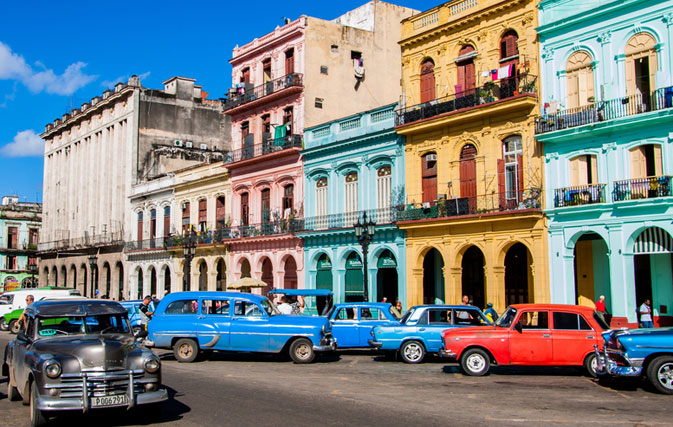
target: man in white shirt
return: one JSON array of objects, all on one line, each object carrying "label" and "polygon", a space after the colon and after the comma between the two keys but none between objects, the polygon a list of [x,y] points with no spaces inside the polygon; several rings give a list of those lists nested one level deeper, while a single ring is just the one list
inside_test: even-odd
[{"label": "man in white shirt", "polygon": [[653,328],[652,310],[650,306],[650,300],[646,299],[639,309],[641,328]]},{"label": "man in white shirt", "polygon": [[282,314],[288,315],[292,314],[292,306],[288,303],[287,298],[286,296],[282,296],[281,299],[281,304],[277,305],[278,311]]}]

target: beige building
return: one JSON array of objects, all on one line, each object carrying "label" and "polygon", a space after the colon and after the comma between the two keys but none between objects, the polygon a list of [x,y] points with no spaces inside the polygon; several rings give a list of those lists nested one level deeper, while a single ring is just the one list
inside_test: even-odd
[{"label": "beige building", "polygon": [[192,165],[222,160],[222,152],[229,149],[229,118],[221,114],[222,106],[219,101],[208,100],[193,79],[177,77],[165,81],[163,90],[145,89],[134,75],[127,83],[117,83],[113,90],[108,90],[46,126],[45,131],[41,136],[45,141],[42,238],[38,249],[41,283],[52,283],[49,276],[52,271],[64,271],[58,283],[79,288],[86,295],[108,295],[116,299],[129,293],[127,276],[129,272],[123,252],[124,242],[133,238],[132,220],[133,206],[130,197],[134,185],[151,180]]}]

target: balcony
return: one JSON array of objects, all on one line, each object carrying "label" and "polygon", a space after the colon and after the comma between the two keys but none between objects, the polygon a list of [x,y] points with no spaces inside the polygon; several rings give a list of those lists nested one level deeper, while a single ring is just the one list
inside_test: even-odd
[{"label": "balcony", "polygon": [[167,237],[158,237],[153,239],[137,240],[129,241],[125,242],[124,246],[124,250],[127,252],[133,251],[148,250],[163,249],[165,244],[170,237],[166,236]]},{"label": "balcony", "polygon": [[665,197],[673,195],[671,189],[671,176],[657,176],[645,178],[624,180],[614,182],[613,195],[613,201],[625,201],[643,199],[648,199]]},{"label": "balcony", "polygon": [[598,101],[590,105],[565,110],[552,114],[542,115],[536,118],[535,134],[541,134],[622,118],[665,109],[673,107],[673,86],[659,89],[649,94],[640,94],[604,101]]},{"label": "balcony", "polygon": [[605,192],[606,184],[590,184],[588,185],[576,186],[554,189],[554,206],[557,208],[601,203],[605,203]]},{"label": "balcony", "polygon": [[187,238],[192,239],[197,245],[218,244],[222,244],[231,239],[235,239],[256,237],[269,236],[293,233],[299,230],[302,219],[293,219],[289,220],[283,220],[258,224],[253,224],[236,226],[191,234],[172,236],[165,238],[163,243],[165,248],[170,248],[182,246]]},{"label": "balcony", "polygon": [[452,218],[465,216],[504,213],[510,213],[518,210],[541,209],[541,188],[529,188],[519,192],[495,193],[470,197],[445,199],[424,203],[417,203],[401,206],[402,210],[397,213],[397,222],[425,220],[429,219]]},{"label": "balcony", "polygon": [[394,223],[397,219],[398,210],[394,207],[376,209],[350,212],[346,213],[333,214],[303,218],[297,221],[298,232],[315,231],[333,229],[352,228],[355,223],[363,218],[363,214],[366,213],[368,218],[378,225]]},{"label": "balcony", "polygon": [[259,86],[246,88],[245,86],[238,88],[231,88],[224,103],[223,110],[229,112],[229,114],[234,114],[242,110],[242,106],[253,103],[253,102],[271,95],[280,93],[286,89],[295,88],[300,92],[303,87],[303,74],[299,73],[293,73],[267,82]]},{"label": "balcony", "polygon": [[64,239],[48,242],[42,242],[38,244],[37,252],[42,252],[64,250],[81,249],[91,247],[99,247],[120,245],[124,243],[122,233],[120,232],[112,232],[110,233],[106,233],[86,236],[78,238],[72,238]]},{"label": "balcony", "polygon": [[225,155],[224,163],[229,164],[239,162],[245,160],[254,158],[273,153],[275,153],[294,148],[302,149],[303,143],[303,139],[302,135],[291,134],[282,138],[272,139],[271,138],[267,139],[260,144],[246,144],[244,140],[243,148],[233,150]]},{"label": "balcony", "polygon": [[496,82],[489,82],[480,87],[451,95],[428,102],[396,110],[395,125],[399,126],[451,113],[456,113],[484,105],[492,104],[526,94],[536,94],[536,76],[527,74],[519,76],[502,79]]}]

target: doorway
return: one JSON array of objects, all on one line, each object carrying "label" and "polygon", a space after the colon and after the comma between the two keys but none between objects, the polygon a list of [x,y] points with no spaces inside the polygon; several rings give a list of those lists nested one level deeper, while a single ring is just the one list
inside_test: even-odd
[{"label": "doorway", "polygon": [[423,304],[445,304],[445,285],[443,272],[444,262],[440,252],[433,247],[424,257],[423,266]]}]

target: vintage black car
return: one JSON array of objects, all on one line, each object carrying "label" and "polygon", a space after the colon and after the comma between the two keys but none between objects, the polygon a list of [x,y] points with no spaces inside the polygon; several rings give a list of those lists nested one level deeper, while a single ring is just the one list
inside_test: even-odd
[{"label": "vintage black car", "polygon": [[158,405],[167,399],[167,392],[161,385],[161,362],[150,350],[137,344],[127,317],[127,310],[118,303],[112,301],[84,300],[37,301],[25,310],[25,322],[15,339],[6,346],[2,372],[8,379],[8,399],[13,400],[23,399],[23,403],[31,406],[31,426],[45,425],[49,416],[61,411],[80,411],[87,412],[98,408],[117,407],[133,408],[139,405]]}]

